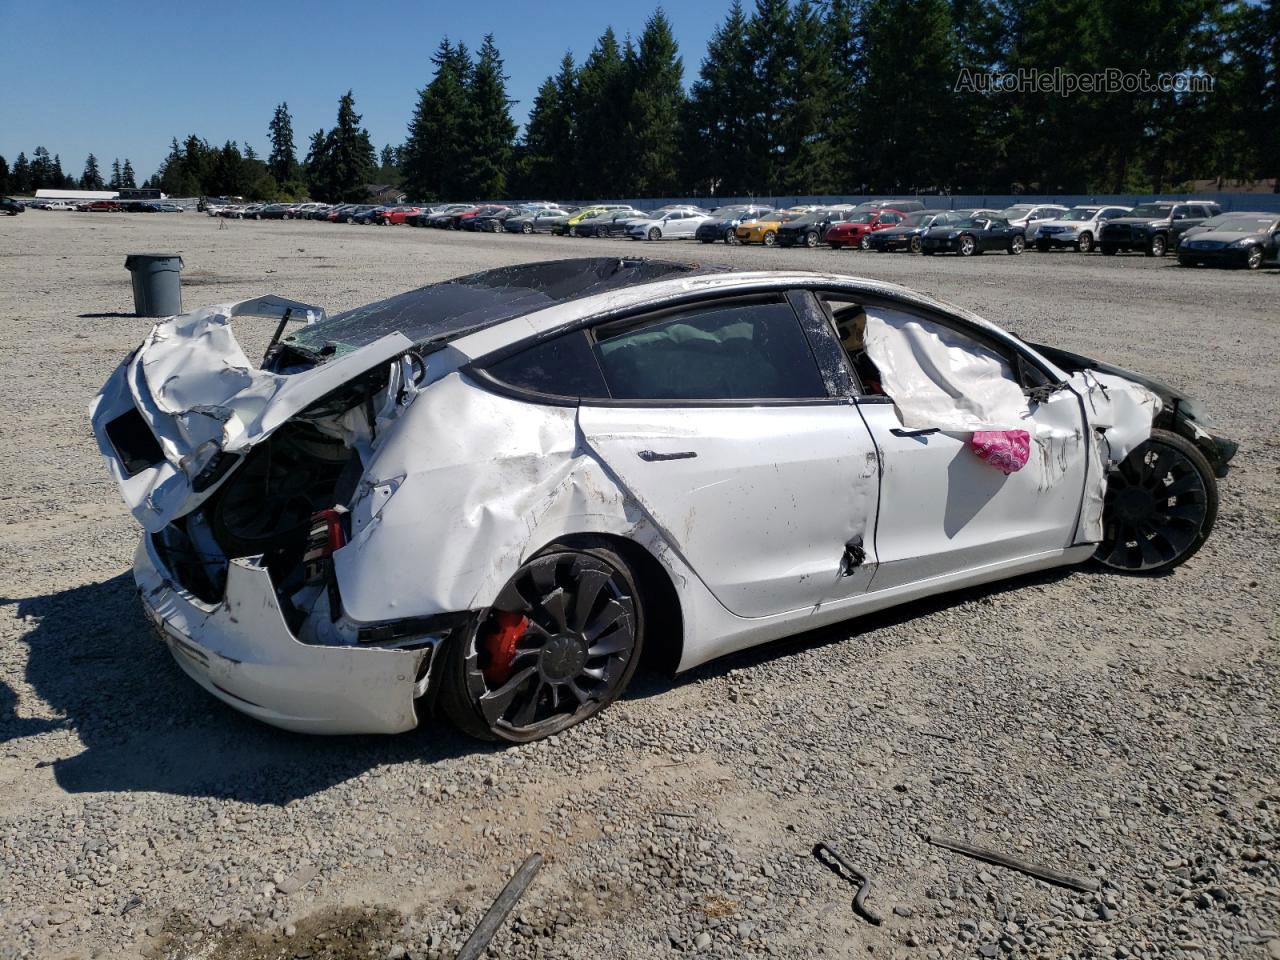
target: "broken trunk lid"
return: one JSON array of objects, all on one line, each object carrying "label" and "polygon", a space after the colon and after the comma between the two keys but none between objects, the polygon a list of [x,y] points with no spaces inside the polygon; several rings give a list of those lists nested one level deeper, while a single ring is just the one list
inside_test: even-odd
[{"label": "broken trunk lid", "polygon": [[[399,332],[390,332],[359,349],[299,372],[279,373],[252,366],[229,328],[232,317],[250,315],[283,318],[286,314],[323,317],[323,311],[280,298],[266,297],[240,303],[205,308],[159,322],[136,353],[117,369],[94,402],[91,410],[95,434],[130,509],[147,532],[154,532],[198,506],[228,477],[247,451],[289,420],[341,386],[412,349],[413,343]],[[125,432],[116,421],[140,415],[157,442],[162,457],[149,465],[136,447],[119,447]]]}]

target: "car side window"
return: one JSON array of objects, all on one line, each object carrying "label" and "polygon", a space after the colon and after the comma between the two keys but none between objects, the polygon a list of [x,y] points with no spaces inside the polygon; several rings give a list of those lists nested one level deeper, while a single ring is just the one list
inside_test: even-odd
[{"label": "car side window", "polygon": [[488,366],[485,371],[499,382],[518,389],[559,397],[577,399],[599,399],[609,396],[585,331],[574,331],[537,344]]},{"label": "car side window", "polygon": [[596,352],[609,394],[616,400],[655,401],[681,401],[827,399],[828,392],[792,306],[780,300],[731,303],[684,311],[648,322],[615,324],[596,329]]},{"label": "car side window", "polygon": [[896,213],[884,213],[879,219],[879,223],[891,225],[899,223],[901,218]]}]

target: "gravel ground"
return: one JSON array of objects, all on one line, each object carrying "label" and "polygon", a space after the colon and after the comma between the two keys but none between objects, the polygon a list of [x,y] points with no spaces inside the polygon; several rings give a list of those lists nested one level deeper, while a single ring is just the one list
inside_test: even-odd
[{"label": "gravel ground", "polygon": [[[4,453],[0,625],[0,957],[450,958],[511,871],[532,850],[548,862],[492,946],[494,957],[647,958],[691,952],[710,957],[1280,957],[1280,683],[1276,611],[1280,393],[1275,386],[1280,272],[1190,271],[1139,256],[1108,258],[1067,253],[955,258],[478,235],[305,223],[222,222],[204,217],[33,213],[0,221],[0,432]],[[500,749],[470,742],[440,722],[395,738],[309,739],[256,724],[211,699],[185,678],[147,632],[127,574],[136,531],[97,456],[85,405],[149,324],[132,316],[126,252],[180,251],[188,307],[274,292],[340,310],[462,272],[527,260],[602,252],[700,257],[759,266],[812,265],[896,280],[969,307],[1018,333],[1139,369],[1203,397],[1223,433],[1242,442],[1212,538],[1191,563],[1163,578],[1126,578],[1088,567],[962,592],[769,646],[674,679],[642,675],[627,698],[588,724],[541,744]],[[1075,893],[926,844],[929,833],[966,839],[1103,882],[1100,894]],[[875,878],[868,902],[885,920],[875,927],[851,913],[852,886],[812,857],[822,839]],[[262,350],[271,322],[240,325],[248,353]]]}]

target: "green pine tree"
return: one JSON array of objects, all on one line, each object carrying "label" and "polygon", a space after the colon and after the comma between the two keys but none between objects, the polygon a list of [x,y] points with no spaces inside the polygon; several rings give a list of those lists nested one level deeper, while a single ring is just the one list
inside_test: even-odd
[{"label": "green pine tree", "polygon": [[684,106],[683,65],[670,23],[659,7],[646,23],[635,53],[630,115],[626,141],[629,147],[631,172],[628,193],[633,191],[644,196],[663,196],[676,192],[680,185],[681,122]]},{"label": "green pine tree", "polygon": [[468,94],[470,58],[463,45],[453,46],[446,37],[441,42],[432,58],[436,70],[432,80],[420,91],[401,156],[401,167],[406,191],[417,200],[455,199],[459,197],[462,178],[460,168],[464,138],[469,127],[471,106]]},{"label": "green pine tree", "polygon": [[114,158],[112,163],[111,174],[108,184],[109,188],[119,190],[122,185],[121,167],[119,158]]},{"label": "green pine tree", "polygon": [[789,41],[791,16],[788,0],[757,0],[756,8],[747,25],[746,42],[752,61],[752,78],[748,111],[751,125],[746,147],[750,181],[765,195],[775,195],[781,191],[785,174],[785,154],[786,123],[785,108],[788,64],[791,54]]},{"label": "green pine tree", "polygon": [[360,127],[361,117],[355,112],[353,94],[350,90],[340,98],[336,124],[327,136],[326,151],[328,159],[328,180],[325,184],[325,197],[354,203],[366,198],[366,187],[375,169],[376,153],[367,130]]},{"label": "green pine tree", "polygon": [[726,20],[713,33],[699,71],[698,79],[693,84],[685,117],[685,179],[694,191],[730,196],[750,193],[753,188],[747,156],[751,126],[751,93],[754,80],[751,55],[746,42],[747,19],[738,0],[734,0]]},{"label": "green pine tree", "polygon": [[[121,175],[121,185],[126,188],[136,188],[136,177],[129,158],[125,157]],[[57,172],[59,176],[61,175],[60,164],[57,157],[55,157],[55,163],[59,168]]]},{"label": "green pine tree", "polygon": [[269,136],[271,147],[267,162],[267,168],[278,183],[283,184],[296,180],[298,175],[298,164],[292,126],[292,121],[287,102],[282,102],[275,109],[272,119],[269,124]]},{"label": "green pine tree", "polygon": [[839,166],[832,111],[836,104],[841,85],[830,37],[821,16],[808,0],[800,0],[793,12],[789,35],[789,60],[783,82],[782,159],[781,180],[785,191],[802,194],[823,194],[838,192],[837,170]]},{"label": "green pine tree", "polygon": [[97,159],[94,154],[90,153],[87,158],[81,178],[81,188],[85,190],[103,190],[105,186],[99,168]]},{"label": "green pine tree", "polygon": [[469,89],[471,129],[463,144],[466,184],[464,192],[476,198],[498,198],[506,196],[516,127],[510,116],[511,100],[507,97],[503,62],[491,33],[484,37],[471,77]]}]

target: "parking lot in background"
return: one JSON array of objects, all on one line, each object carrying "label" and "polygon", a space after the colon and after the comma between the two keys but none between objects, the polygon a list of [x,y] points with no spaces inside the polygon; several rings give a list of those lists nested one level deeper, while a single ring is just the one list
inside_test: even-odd
[{"label": "parking lot in background", "polygon": [[[1280,831],[1280,686],[1275,586],[1280,568],[1280,392],[1276,386],[1280,271],[1184,269],[1170,257],[1034,252],[958,257],[469,233],[392,227],[32,211],[0,222],[0,433],[5,449],[0,616],[0,956],[186,956],[253,956],[287,940],[293,955],[381,957],[400,944],[415,957],[451,956],[515,864],[536,849],[548,864],[493,945],[501,956],[648,958],[701,949],[714,956],[971,956],[986,943],[1048,956],[1265,956],[1263,931],[1280,929],[1274,838]],[[191,684],[147,631],[127,573],[137,534],[90,435],[86,406],[151,324],[133,316],[127,253],[181,254],[185,308],[273,293],[340,311],[437,280],[512,263],[577,256],[648,256],[849,273],[901,283],[969,309],[1019,335],[1134,369],[1201,398],[1219,433],[1239,441],[1213,536],[1194,559],[1165,578],[1124,577],[1085,567],[962,592],[752,651],[677,679],[649,676],[607,714],[544,743],[501,749],[475,744],[440,722],[396,738],[311,739],[262,726],[221,705]],[[1097,897],[1064,890],[926,846],[924,833],[981,838],[1024,859],[1079,873],[1099,867],[1108,884]],[[886,919],[874,928],[848,911],[852,890],[809,855],[823,839],[875,876],[870,902]],[[275,324],[250,318],[235,328],[247,355],[260,358]]]}]

